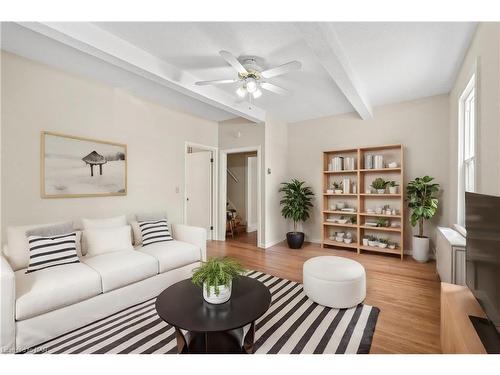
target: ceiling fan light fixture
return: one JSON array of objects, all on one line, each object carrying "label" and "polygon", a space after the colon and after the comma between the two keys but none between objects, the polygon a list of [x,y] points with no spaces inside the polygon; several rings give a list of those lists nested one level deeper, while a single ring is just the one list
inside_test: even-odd
[{"label": "ceiling fan light fixture", "polygon": [[254,99],[255,99],[259,98],[262,95],[262,91],[258,88],[257,87],[256,92],[255,90],[252,94]]},{"label": "ceiling fan light fixture", "polygon": [[256,80],[253,78],[247,78],[246,81],[246,88],[249,93],[254,93],[258,88]]},{"label": "ceiling fan light fixture", "polygon": [[245,97],[247,92],[243,86],[241,86],[236,90],[236,93],[240,98],[244,98]]}]

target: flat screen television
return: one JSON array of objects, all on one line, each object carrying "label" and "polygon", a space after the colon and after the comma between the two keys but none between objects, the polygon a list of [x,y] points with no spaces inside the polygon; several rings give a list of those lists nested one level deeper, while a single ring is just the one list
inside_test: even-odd
[{"label": "flat screen television", "polygon": [[466,279],[467,285],[483,308],[489,320],[499,334],[500,330],[500,197],[466,192],[465,196],[466,238]]}]

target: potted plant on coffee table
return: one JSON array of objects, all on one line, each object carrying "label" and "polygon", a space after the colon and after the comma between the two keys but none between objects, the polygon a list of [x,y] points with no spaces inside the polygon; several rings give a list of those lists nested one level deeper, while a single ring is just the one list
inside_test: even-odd
[{"label": "potted plant on coffee table", "polygon": [[203,291],[203,296],[206,302],[213,304],[221,304],[228,301],[231,295],[232,281],[234,278],[244,273],[244,269],[238,262],[233,259],[225,257],[223,258],[217,258],[213,257],[202,263],[202,265],[193,270],[192,282],[196,285],[202,287]]},{"label": "potted plant on coffee table", "polygon": [[410,218],[410,223],[414,228],[418,223],[418,234],[413,236],[412,245],[412,255],[414,259],[420,262],[426,262],[429,257],[429,238],[424,235],[424,220],[430,220],[435,214],[438,207],[438,199],[436,195],[439,190],[439,184],[433,182],[434,178],[427,176],[416,178],[407,185],[406,192],[406,197],[408,202],[408,206],[412,211]]},{"label": "potted plant on coffee table", "polygon": [[304,186],[305,182],[293,179],[289,182],[284,182],[279,190],[279,192],[284,194],[279,204],[282,206],[281,213],[285,219],[292,219],[294,230],[286,234],[288,246],[293,249],[298,249],[302,247],[304,240],[304,233],[297,231],[298,223],[306,221],[310,216],[309,212],[313,205],[312,201],[314,194],[309,186]]}]

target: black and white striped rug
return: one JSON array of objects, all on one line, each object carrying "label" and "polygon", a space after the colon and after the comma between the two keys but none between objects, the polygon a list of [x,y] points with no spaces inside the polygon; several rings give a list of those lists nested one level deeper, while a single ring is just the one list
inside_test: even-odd
[{"label": "black and white striped rug", "polygon": [[[269,289],[272,295],[271,308],[256,322],[255,353],[314,354],[344,354],[365,354],[369,352],[379,312],[378,308],[362,304],[349,309],[333,309],[321,306],[313,302],[304,294],[302,284],[256,271],[250,271],[247,275],[263,282]],[[129,353],[143,354],[162,353],[176,353],[176,341],[174,328],[160,319],[155,310],[155,298],[119,312],[31,349],[26,353],[93,353],[97,354],[112,353],[124,354]]]}]

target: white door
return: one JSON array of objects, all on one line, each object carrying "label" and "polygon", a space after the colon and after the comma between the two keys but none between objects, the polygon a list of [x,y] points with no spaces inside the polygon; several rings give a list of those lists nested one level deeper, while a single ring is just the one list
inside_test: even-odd
[{"label": "white door", "polygon": [[186,159],[186,224],[194,226],[207,228],[207,238],[211,240],[212,196],[212,151],[201,151],[187,154]]},{"label": "white door", "polygon": [[258,177],[257,172],[257,156],[251,156],[247,158],[247,173],[246,184],[247,182],[246,191],[246,210],[247,232],[253,232],[257,230],[258,223],[257,208],[257,198],[258,194],[257,190],[258,188],[257,181]]}]

